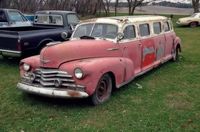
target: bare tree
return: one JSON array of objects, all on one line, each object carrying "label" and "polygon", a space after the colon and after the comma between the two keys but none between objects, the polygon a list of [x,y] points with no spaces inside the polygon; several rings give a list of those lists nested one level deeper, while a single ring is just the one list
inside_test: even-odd
[{"label": "bare tree", "polygon": [[200,0],[192,0],[192,5],[194,10],[194,14],[195,13],[199,12],[199,4]]},{"label": "bare tree", "polygon": [[127,0],[128,4],[129,15],[133,15],[136,8],[137,7],[141,5],[143,5],[141,4],[145,1],[143,0]]},{"label": "bare tree", "polygon": [[116,0],[115,3],[115,17],[117,15],[117,11],[119,0]]}]

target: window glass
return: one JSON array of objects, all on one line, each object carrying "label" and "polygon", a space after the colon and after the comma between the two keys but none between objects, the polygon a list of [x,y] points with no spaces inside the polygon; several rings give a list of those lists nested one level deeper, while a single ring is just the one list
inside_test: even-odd
[{"label": "window glass", "polygon": [[69,14],[67,15],[68,23],[71,24],[75,24],[79,23],[79,20],[77,16],[73,14]]},{"label": "window glass", "polygon": [[104,38],[113,39],[117,37],[118,29],[118,27],[117,26],[112,24],[95,23],[92,23],[88,24],[83,24],[77,27],[75,31],[74,30],[73,38],[80,38],[82,36],[88,36],[100,38]]},{"label": "window glass", "polygon": [[155,35],[156,34],[160,34],[161,32],[161,23],[159,22],[155,22],[154,24],[153,22],[153,27]]},{"label": "window glass", "polygon": [[23,17],[22,16],[19,12],[14,11],[10,11],[9,10],[8,15],[11,21],[16,22],[20,22],[24,21]]},{"label": "window glass", "polygon": [[168,22],[164,22],[164,30],[165,32],[170,31],[170,27]]},{"label": "window glass", "polygon": [[76,38],[80,38],[82,36],[89,36],[93,26],[93,24],[86,24],[79,26],[75,31],[74,36],[72,37]]},{"label": "window glass", "polygon": [[0,11],[0,22],[7,22],[6,16],[4,12],[2,11]]},{"label": "window glass", "polygon": [[37,14],[35,19],[35,23],[38,24],[53,25],[57,25],[62,26],[63,24],[63,17],[60,15],[55,15],[41,14]]},{"label": "window glass", "polygon": [[140,24],[139,27],[140,31],[140,35],[143,37],[144,36],[149,36],[150,34],[149,24]]},{"label": "window glass", "polygon": [[124,29],[123,34],[124,32],[124,39],[132,39],[136,37],[135,28],[135,26],[131,25],[129,26],[128,26]]},{"label": "window glass", "polygon": [[108,38],[112,39],[116,38],[117,34],[118,28],[116,25],[108,24],[95,24],[93,31],[91,35],[93,37],[95,37]]}]

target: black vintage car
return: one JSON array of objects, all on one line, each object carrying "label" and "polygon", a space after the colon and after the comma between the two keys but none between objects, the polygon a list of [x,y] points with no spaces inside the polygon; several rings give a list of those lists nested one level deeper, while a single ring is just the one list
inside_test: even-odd
[{"label": "black vintage car", "polygon": [[5,57],[11,56],[12,57],[21,57],[33,55],[39,53],[43,47],[45,47],[48,43],[56,41],[66,41],[71,35],[75,26],[80,22],[76,13],[71,11],[57,11],[49,10],[47,11],[40,11],[36,12],[33,24],[33,26],[23,27],[8,27],[1,29],[0,30],[0,54]]}]

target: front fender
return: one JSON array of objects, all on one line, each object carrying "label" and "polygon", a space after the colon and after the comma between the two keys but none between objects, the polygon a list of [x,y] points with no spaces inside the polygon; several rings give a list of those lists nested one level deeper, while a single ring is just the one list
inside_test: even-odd
[{"label": "front fender", "polygon": [[[60,66],[60,69],[66,71],[70,74],[73,75],[73,79],[75,80],[77,84],[81,85],[86,86],[86,92],[90,95],[92,95],[94,92],[100,78],[106,73],[113,73],[116,85],[116,86],[124,82],[126,74],[125,75],[126,68],[125,61],[123,58],[113,57],[109,57],[105,58],[99,58],[87,59],[76,61],[69,62],[65,63]],[[75,78],[74,75],[74,69],[77,68],[81,68],[83,71],[85,75],[83,79],[80,80]]]}]

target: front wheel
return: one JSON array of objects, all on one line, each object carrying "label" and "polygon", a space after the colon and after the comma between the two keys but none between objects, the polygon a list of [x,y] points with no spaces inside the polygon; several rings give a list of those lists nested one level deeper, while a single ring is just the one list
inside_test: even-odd
[{"label": "front wheel", "polygon": [[93,105],[97,105],[101,104],[105,102],[110,98],[112,90],[112,80],[110,76],[108,75],[110,74],[104,74],[100,79],[97,86],[95,91],[93,95],[91,96],[91,100]]}]

